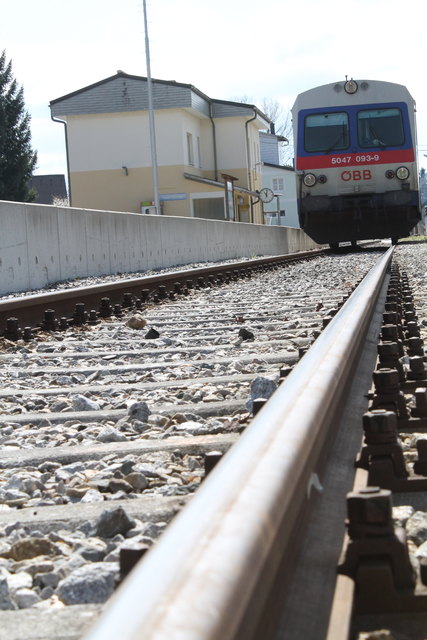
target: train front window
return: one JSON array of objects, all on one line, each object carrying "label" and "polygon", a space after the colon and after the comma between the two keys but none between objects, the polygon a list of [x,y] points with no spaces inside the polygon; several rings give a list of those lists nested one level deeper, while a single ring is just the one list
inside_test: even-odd
[{"label": "train front window", "polygon": [[404,136],[403,121],[400,109],[396,108],[383,108],[381,109],[373,109],[360,111],[357,115],[358,131],[358,138],[359,146],[363,148],[399,146],[405,142]]},{"label": "train front window", "polygon": [[347,149],[349,145],[349,136],[348,115],[344,112],[327,113],[315,114],[306,116],[304,127],[304,147],[306,152],[322,152],[326,153],[335,150],[340,150]]}]

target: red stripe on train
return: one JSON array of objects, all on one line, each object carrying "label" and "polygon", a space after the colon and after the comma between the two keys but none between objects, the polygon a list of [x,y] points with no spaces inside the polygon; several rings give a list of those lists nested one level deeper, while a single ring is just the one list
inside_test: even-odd
[{"label": "red stripe on train", "polygon": [[346,154],[342,153],[304,157],[297,157],[296,164],[297,170],[309,170],[329,168],[343,168],[365,165],[388,164],[414,162],[414,149],[408,149],[373,151],[363,153],[359,152]]}]

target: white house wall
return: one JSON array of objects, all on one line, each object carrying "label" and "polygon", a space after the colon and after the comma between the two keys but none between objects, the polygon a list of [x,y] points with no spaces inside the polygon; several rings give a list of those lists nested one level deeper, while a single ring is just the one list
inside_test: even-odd
[{"label": "white house wall", "polygon": [[[286,227],[300,228],[297,207],[296,177],[294,171],[280,168],[270,167],[263,165],[263,186],[274,190],[274,186],[273,179],[278,178],[283,179],[284,183],[283,195],[279,196],[279,204],[280,210],[285,210],[285,216],[282,221]],[[277,211],[277,200],[275,197],[270,203],[264,204],[264,213]]]},{"label": "white house wall", "polygon": [[246,164],[242,161],[246,159],[245,125],[243,119],[236,122],[236,118],[224,118],[215,121],[217,138],[218,163],[222,171],[230,171],[237,168],[241,168]]},{"label": "white house wall", "polygon": [[204,119],[200,122],[201,140],[201,167],[206,177],[214,178],[214,171],[215,167],[214,160],[213,126],[211,120]]},{"label": "white house wall", "polygon": [[[105,114],[74,116],[68,118],[69,159],[71,172],[99,170],[114,170],[125,166],[129,168],[152,167],[148,112],[130,112],[121,114]],[[183,126],[182,119],[182,112],[170,110],[157,113],[155,118],[157,145],[157,163],[164,166],[185,164],[186,149],[182,135]]]}]

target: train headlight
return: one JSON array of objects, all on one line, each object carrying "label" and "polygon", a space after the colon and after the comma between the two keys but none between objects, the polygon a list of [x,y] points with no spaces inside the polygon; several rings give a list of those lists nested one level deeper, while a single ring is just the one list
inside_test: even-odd
[{"label": "train headlight", "polygon": [[308,173],[304,175],[303,180],[304,185],[308,187],[313,187],[316,183],[316,178],[314,174]]},{"label": "train headlight", "polygon": [[400,166],[396,171],[396,176],[401,180],[406,180],[409,176],[409,170],[406,168],[408,167]]},{"label": "train headlight", "polygon": [[393,179],[395,176],[395,174],[393,170],[390,169],[385,172],[385,177],[388,179]]},{"label": "train headlight", "polygon": [[349,94],[353,94],[357,92],[358,88],[358,86],[357,82],[352,79],[349,80],[344,83],[344,87],[345,91]]},{"label": "train headlight", "polygon": [[318,179],[317,179],[320,184],[325,184],[327,181],[327,176],[322,174],[318,176]]}]

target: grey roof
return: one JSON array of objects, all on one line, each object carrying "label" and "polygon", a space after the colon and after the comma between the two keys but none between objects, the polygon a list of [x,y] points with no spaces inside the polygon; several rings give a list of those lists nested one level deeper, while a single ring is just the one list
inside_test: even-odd
[{"label": "grey roof", "polygon": [[[60,117],[92,113],[111,113],[127,111],[138,111],[148,109],[148,83],[146,77],[127,74],[119,70],[117,74],[51,101],[50,105],[52,117]],[[155,109],[176,108],[187,108],[194,109],[207,117],[253,116],[254,112],[269,126],[270,119],[255,106],[237,102],[212,99],[192,85],[171,81],[152,79],[153,106]]]}]

